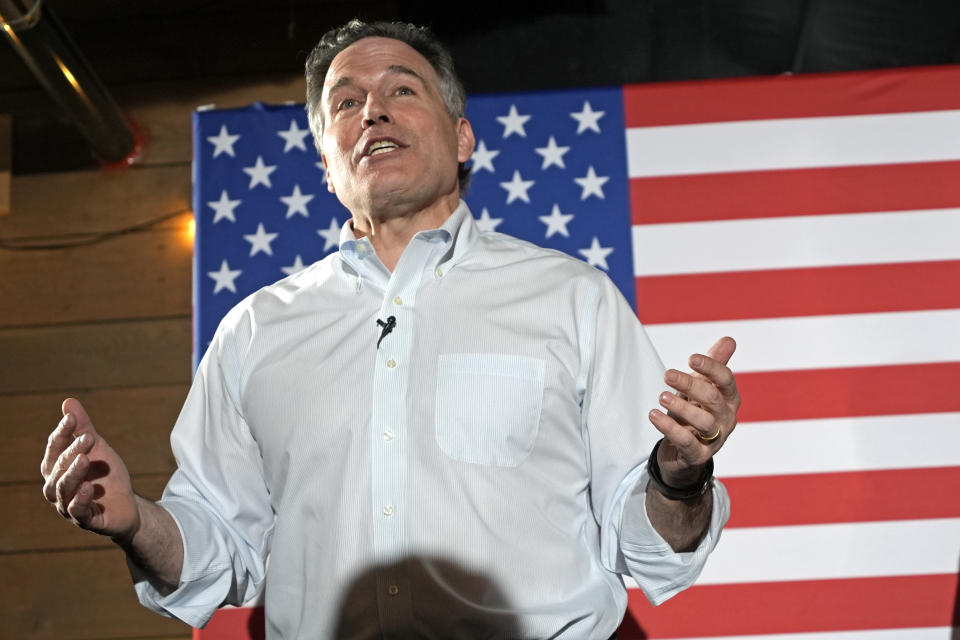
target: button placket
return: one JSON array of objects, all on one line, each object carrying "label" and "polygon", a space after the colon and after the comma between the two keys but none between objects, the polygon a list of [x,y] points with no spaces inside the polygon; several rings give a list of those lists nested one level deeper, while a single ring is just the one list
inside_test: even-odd
[{"label": "button placket", "polygon": [[[377,354],[374,378],[372,428],[373,447],[371,452],[373,536],[374,553],[378,562],[388,566],[404,555],[408,544],[406,515],[409,511],[406,492],[406,471],[409,438],[405,437],[408,421],[406,401],[411,373],[405,365],[414,358],[411,352],[416,316],[413,312],[421,285],[435,269],[428,261],[435,253],[433,247],[412,241],[381,293],[378,317],[383,319],[395,316],[395,329],[382,342]],[[411,615],[409,608],[410,589],[405,577],[389,570],[378,574],[379,604],[384,620],[394,620],[398,623]]]}]

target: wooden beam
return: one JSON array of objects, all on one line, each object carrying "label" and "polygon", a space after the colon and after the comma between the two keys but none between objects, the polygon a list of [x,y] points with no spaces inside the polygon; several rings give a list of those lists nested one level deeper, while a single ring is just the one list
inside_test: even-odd
[{"label": "wooden beam", "polygon": [[129,472],[135,476],[168,476],[176,467],[170,448],[169,434],[177,418],[189,388],[188,381],[176,384],[123,388],[115,388],[0,395],[0,416],[5,416],[3,430],[5,462],[0,467],[0,484],[40,482],[39,467],[47,437],[60,419],[62,401],[70,395],[79,399],[87,410],[98,431],[123,458]]},{"label": "wooden beam", "polygon": [[15,215],[0,218],[0,239],[6,240],[107,232],[147,221],[167,213],[191,210],[191,171],[188,162],[179,165],[156,167],[139,167],[110,171],[84,171],[14,176],[11,188],[12,205]]},{"label": "wooden beam", "polygon": [[[0,251],[0,301],[0,328],[124,319],[178,316],[188,316],[191,312],[193,236],[187,232],[193,215],[186,213],[172,220],[163,228],[146,230],[109,238],[93,244],[67,248],[33,251]],[[70,243],[88,236],[69,237],[55,236],[41,241]]]},{"label": "wooden beam", "polygon": [[[0,485],[0,498],[7,507],[8,517],[4,527],[0,528],[0,554],[59,550],[113,548],[113,543],[107,538],[85,531],[65,520],[41,495],[39,480],[28,484]],[[167,476],[135,477],[131,478],[137,494],[154,500],[159,498],[167,481]]]},{"label": "wooden beam", "polygon": [[123,553],[119,548],[44,553],[0,555],[0,598],[3,613],[0,617],[0,638],[29,638],[33,640],[71,640],[85,638],[146,638],[167,637],[188,640],[191,636],[191,629],[181,622],[160,616],[142,607],[136,599]]},{"label": "wooden beam", "polygon": [[183,316],[165,319],[1,330],[0,336],[0,393],[13,394],[44,391],[76,394],[88,389],[189,383],[191,378],[191,316]]}]

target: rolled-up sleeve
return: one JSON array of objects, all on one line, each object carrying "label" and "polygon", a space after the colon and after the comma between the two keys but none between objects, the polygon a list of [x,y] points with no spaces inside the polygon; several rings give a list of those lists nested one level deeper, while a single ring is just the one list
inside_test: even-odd
[{"label": "rolled-up sleeve", "polygon": [[719,541],[721,530],[729,518],[730,506],[728,494],[722,484],[714,478],[713,485],[713,506],[708,529],[695,551],[676,553],[650,523],[645,507],[646,489],[649,478],[645,464],[624,507],[620,530],[620,550],[630,574],[652,604],[658,605],[692,585],[700,574],[709,555]]},{"label": "rolled-up sleeve", "polygon": [[143,605],[160,614],[177,618],[195,627],[203,627],[218,607],[227,604],[240,605],[256,596],[263,584],[274,519],[269,493],[265,484],[259,449],[245,421],[241,410],[239,384],[242,377],[242,354],[249,334],[242,314],[231,312],[224,320],[198,369],[186,401],[171,435],[171,446],[178,465],[159,502],[174,518],[183,539],[184,559],[179,586],[171,592],[159,591],[140,570],[131,565],[137,595]]},{"label": "rolled-up sleeve", "polygon": [[595,517],[600,527],[601,561],[608,570],[632,576],[652,604],[659,604],[691,585],[700,574],[708,556],[716,545],[722,529],[729,517],[729,498],[723,486],[714,480],[712,514],[709,528],[695,551],[676,553],[650,524],[645,507],[645,497],[648,480],[646,460],[654,445],[662,436],[649,421],[647,412],[658,406],[658,395],[667,387],[663,381],[664,367],[635,313],[609,280],[605,278],[590,305],[594,320],[583,323],[587,337],[582,349],[588,369],[582,412],[591,468],[591,498]]}]

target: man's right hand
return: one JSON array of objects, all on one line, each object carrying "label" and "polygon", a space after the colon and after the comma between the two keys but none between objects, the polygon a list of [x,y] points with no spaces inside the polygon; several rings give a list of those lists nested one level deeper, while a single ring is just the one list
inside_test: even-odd
[{"label": "man's right hand", "polygon": [[82,528],[110,537],[121,543],[131,540],[140,525],[137,503],[128,472],[121,458],[97,432],[81,403],[77,399],[67,398],[62,405],[63,418],[49,436],[41,467],[44,480],[43,493],[46,499],[56,506],[59,513]]}]

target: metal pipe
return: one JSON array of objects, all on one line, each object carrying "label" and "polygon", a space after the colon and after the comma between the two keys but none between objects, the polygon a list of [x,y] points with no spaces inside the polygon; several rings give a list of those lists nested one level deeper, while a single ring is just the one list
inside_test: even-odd
[{"label": "metal pipe", "polygon": [[42,0],[0,0],[0,27],[14,48],[47,92],[76,124],[88,142],[94,155],[104,164],[132,163],[139,151],[136,137],[116,104],[49,7],[42,7]]}]

